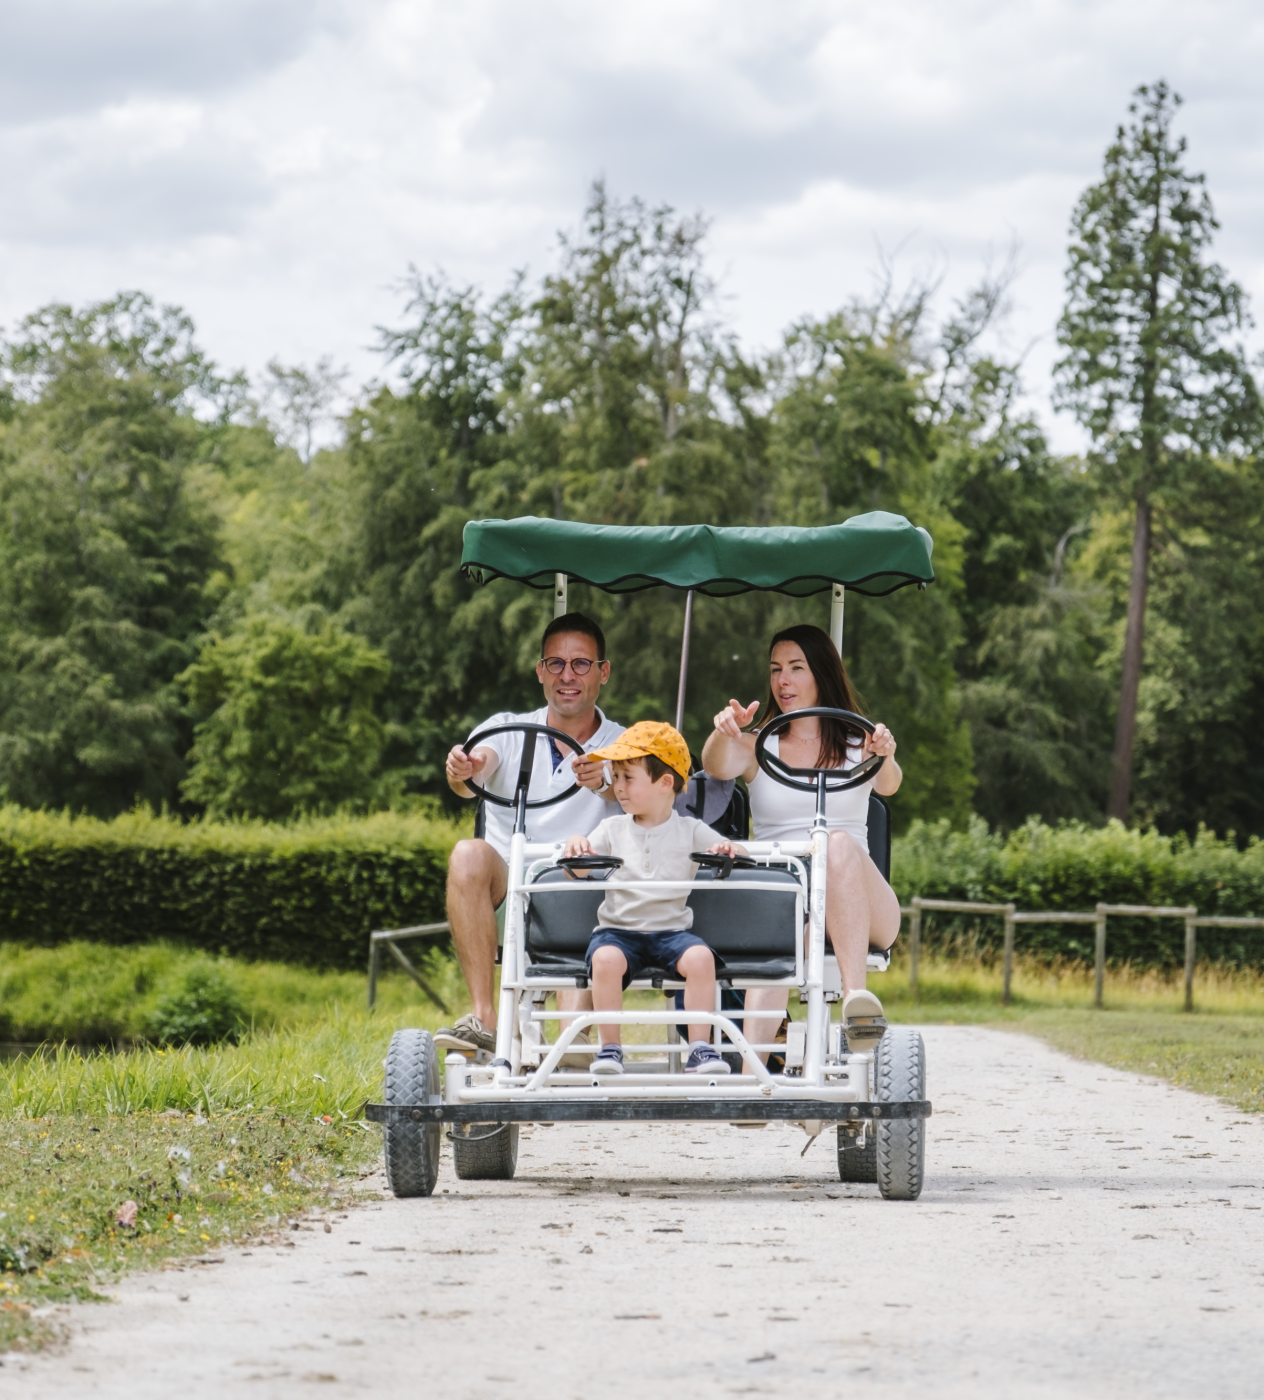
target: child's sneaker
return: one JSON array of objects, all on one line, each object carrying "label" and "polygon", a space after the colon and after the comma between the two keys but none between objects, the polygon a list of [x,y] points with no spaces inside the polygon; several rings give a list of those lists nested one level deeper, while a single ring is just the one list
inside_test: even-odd
[{"label": "child's sneaker", "polygon": [[592,1057],[590,1068],[594,1074],[620,1074],[624,1073],[623,1054],[621,1046],[617,1044],[603,1044],[596,1055]]},{"label": "child's sneaker", "polygon": [[684,1067],[684,1074],[728,1075],[731,1071],[728,1064],[711,1043],[703,1042],[694,1045]]}]

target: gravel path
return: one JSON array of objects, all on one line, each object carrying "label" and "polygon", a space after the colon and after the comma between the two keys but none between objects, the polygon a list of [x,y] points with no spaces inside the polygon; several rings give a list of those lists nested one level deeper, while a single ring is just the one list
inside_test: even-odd
[{"label": "gravel path", "polygon": [[932,1102],[927,1188],[917,1204],[880,1201],[875,1187],[841,1187],[830,1133],[801,1155],[800,1129],[637,1125],[537,1128],[523,1137],[516,1181],[459,1184],[446,1161],[431,1201],[381,1201],[297,1230],[284,1247],[225,1251],[223,1262],[137,1277],[120,1287],[117,1306],[68,1309],[74,1341],[60,1356],[4,1359],[0,1390],[14,1400],[116,1397],[120,1400],[333,1394],[568,1400],[656,1396],[837,1396],[851,1381],[889,1397],[1086,1397],[1257,1396],[1264,1387],[1264,1121],[1155,1081],[1073,1060],[1017,1033],[932,1026],[926,1034]]}]

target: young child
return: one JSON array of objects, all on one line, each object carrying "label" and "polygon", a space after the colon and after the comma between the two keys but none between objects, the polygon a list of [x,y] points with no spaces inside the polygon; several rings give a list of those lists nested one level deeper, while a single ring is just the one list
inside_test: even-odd
[{"label": "young child", "polygon": [[[746,852],[699,820],[678,815],[672,805],[688,779],[691,757],[679,731],[662,722],[640,722],[632,726],[614,743],[588,756],[612,762],[614,793],[625,815],[604,819],[588,837],[574,835],[565,844],[564,857],[593,854],[621,857],[623,864],[610,878],[621,882],[691,880],[698,869],[689,854],[702,850],[740,856]],[[716,957],[708,945],[691,931],[692,911],[687,908],[688,889],[673,891],[610,890],[598,911],[599,923],[588,946],[587,959],[594,1010],[621,1010],[624,988],[645,967],[658,967],[683,977],[685,1011],[715,1010]],[[689,1025],[690,1044],[685,1073],[728,1074],[730,1068],[711,1043],[708,1023]],[[600,1026],[601,1048],[590,1064],[595,1073],[616,1074],[624,1072],[619,1025]]]}]

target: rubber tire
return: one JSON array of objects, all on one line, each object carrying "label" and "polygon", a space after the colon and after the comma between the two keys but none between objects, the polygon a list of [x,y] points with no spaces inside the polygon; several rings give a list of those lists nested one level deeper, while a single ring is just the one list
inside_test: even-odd
[{"label": "rubber tire", "polygon": [[[917,1200],[923,1187],[925,1156],[925,1118],[879,1120],[876,1133],[876,1157],[877,1181],[881,1196],[889,1200]],[[875,1052],[875,1101],[925,1100],[925,1052],[921,1034],[909,1027],[889,1027]]]},{"label": "rubber tire", "polygon": [[462,1180],[508,1180],[513,1178],[517,1162],[520,1126],[516,1123],[500,1125],[501,1130],[496,1132],[497,1124],[469,1124],[472,1139],[464,1139],[460,1133],[460,1125],[454,1124],[452,1130],[453,1159],[457,1177]]},{"label": "rubber tire", "polygon": [[[439,1122],[421,1123],[397,1122],[384,1125],[385,1172],[388,1184],[395,1197],[428,1197],[433,1193],[437,1180],[443,1130]],[[430,1031],[407,1029],[393,1033],[386,1059],[384,1099],[385,1104],[417,1104],[439,1094],[438,1056]]]},{"label": "rubber tire", "polygon": [[838,1168],[840,1180],[847,1183],[872,1184],[878,1182],[877,1151],[875,1133],[871,1131],[867,1133],[864,1147],[849,1146],[841,1126],[838,1130]]}]

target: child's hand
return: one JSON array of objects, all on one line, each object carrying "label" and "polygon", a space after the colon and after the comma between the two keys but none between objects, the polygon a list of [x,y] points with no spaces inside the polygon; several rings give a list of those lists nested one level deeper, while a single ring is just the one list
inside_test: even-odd
[{"label": "child's hand", "polygon": [[586,836],[579,835],[568,838],[563,848],[562,858],[565,859],[577,856],[594,854],[591,844]]},{"label": "child's hand", "polygon": [[708,848],[708,853],[726,855],[732,857],[743,857],[748,854],[745,848],[739,844],[728,840],[724,840]]}]

